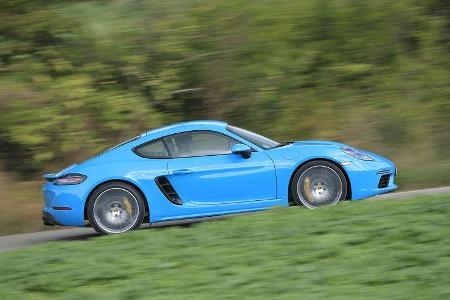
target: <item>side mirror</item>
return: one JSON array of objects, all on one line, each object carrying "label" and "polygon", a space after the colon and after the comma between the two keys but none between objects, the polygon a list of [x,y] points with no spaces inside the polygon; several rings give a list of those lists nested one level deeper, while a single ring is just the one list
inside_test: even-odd
[{"label": "side mirror", "polygon": [[246,159],[251,157],[252,148],[244,144],[241,144],[239,143],[232,146],[231,151],[234,154],[240,155],[244,158],[246,158]]}]

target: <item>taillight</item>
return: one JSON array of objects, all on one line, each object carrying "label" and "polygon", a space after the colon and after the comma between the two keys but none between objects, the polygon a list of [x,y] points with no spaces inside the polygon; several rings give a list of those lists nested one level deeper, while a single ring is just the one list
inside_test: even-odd
[{"label": "taillight", "polygon": [[85,175],[79,174],[67,174],[52,180],[53,184],[58,185],[74,185],[82,183],[87,177]]}]

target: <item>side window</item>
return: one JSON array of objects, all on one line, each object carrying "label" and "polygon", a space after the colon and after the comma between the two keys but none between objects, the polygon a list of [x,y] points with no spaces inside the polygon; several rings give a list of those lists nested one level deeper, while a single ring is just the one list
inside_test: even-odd
[{"label": "side window", "polygon": [[147,158],[169,158],[169,155],[166,148],[163,143],[162,140],[157,140],[155,141],[138,147],[133,151],[140,156]]},{"label": "side window", "polygon": [[214,155],[227,154],[231,153],[231,147],[239,142],[231,138],[221,134],[207,131],[196,131],[190,132],[182,133],[171,136],[165,138],[165,141],[171,153],[175,157],[182,157],[201,156]]}]

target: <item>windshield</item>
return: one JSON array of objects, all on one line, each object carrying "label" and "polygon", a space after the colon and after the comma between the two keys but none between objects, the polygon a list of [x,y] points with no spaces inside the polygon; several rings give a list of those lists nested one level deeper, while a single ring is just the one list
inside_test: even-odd
[{"label": "windshield", "polygon": [[261,148],[265,149],[265,150],[274,148],[279,146],[281,144],[280,143],[265,137],[249,131],[247,130],[232,126],[227,126],[227,130],[254,144]]}]

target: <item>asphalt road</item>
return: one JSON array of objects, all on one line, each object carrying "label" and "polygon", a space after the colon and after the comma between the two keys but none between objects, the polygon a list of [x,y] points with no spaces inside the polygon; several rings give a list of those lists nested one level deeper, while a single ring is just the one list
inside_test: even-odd
[{"label": "asphalt road", "polygon": [[[100,236],[91,228],[71,228],[69,229],[51,230],[32,233],[19,234],[0,237],[0,252],[29,247],[34,245],[51,241],[63,241],[84,240]],[[412,196],[443,194],[450,194],[450,187],[443,187],[441,188],[436,188],[403,192],[392,193],[374,197],[375,200],[392,199],[394,200],[408,198]],[[171,226],[188,225],[192,223],[207,220],[220,219],[224,217],[215,217],[198,220],[190,220],[171,222],[160,223],[153,225],[143,225],[140,229],[146,230],[144,229],[167,226]]]}]

